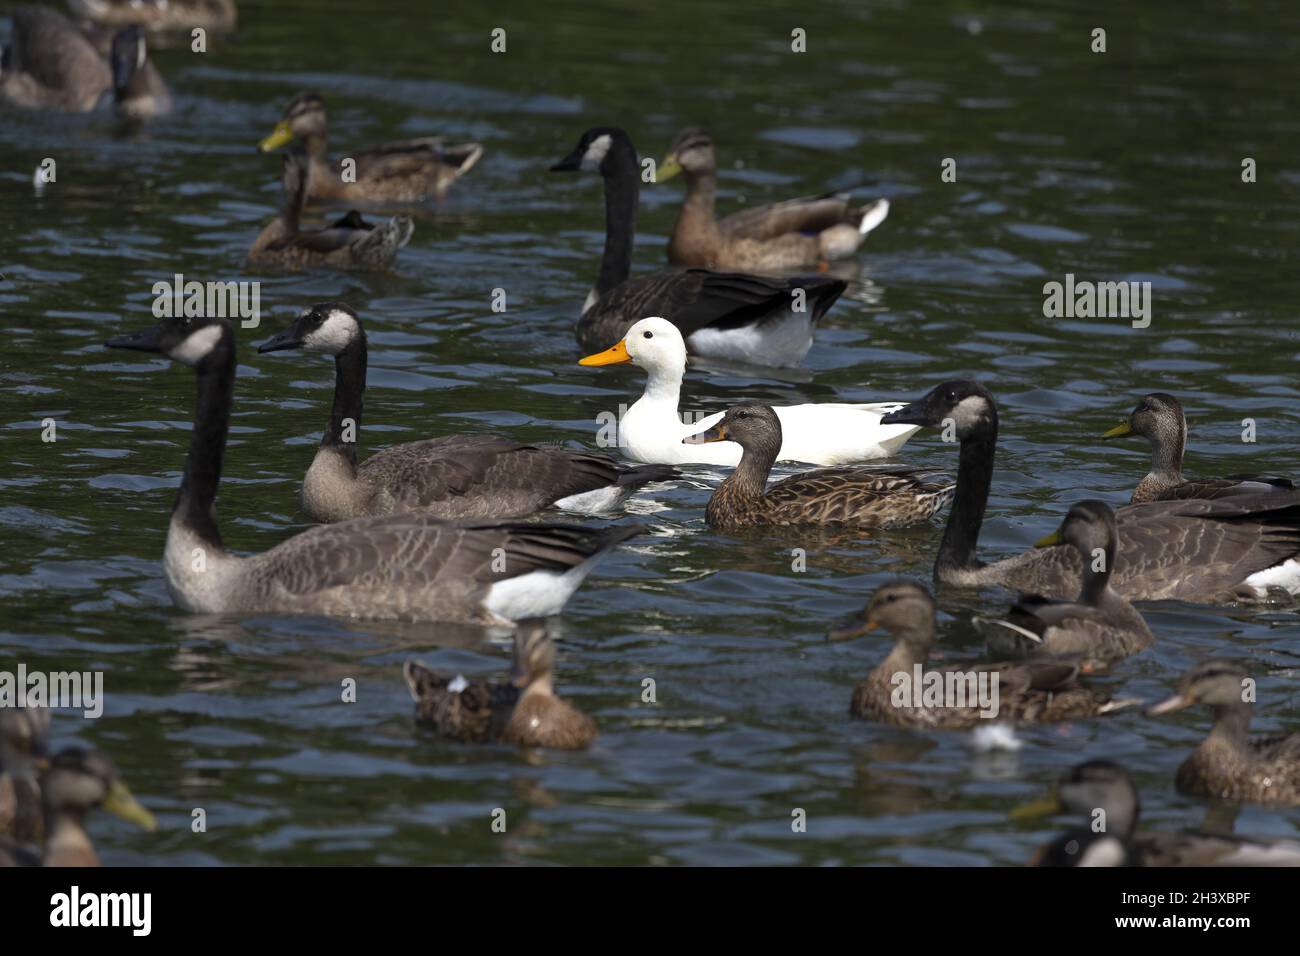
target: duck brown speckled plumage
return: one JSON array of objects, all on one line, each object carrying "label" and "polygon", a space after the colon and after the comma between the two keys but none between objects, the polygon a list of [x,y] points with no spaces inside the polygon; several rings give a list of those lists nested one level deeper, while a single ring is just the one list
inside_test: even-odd
[{"label": "duck brown speckled plumage", "polygon": [[45,832],[39,778],[48,763],[47,755],[50,713],[47,708],[31,707],[13,708],[0,708],[0,838],[7,838],[23,843],[40,843]]},{"label": "duck brown speckled plumage", "polygon": [[[918,583],[900,578],[879,588],[856,622],[828,633],[828,640],[848,639],[878,628],[885,628],[896,640],[889,654],[855,687],[850,706],[850,715],[905,727],[937,729],[969,729],[997,721],[1021,723],[1047,723],[1107,714],[1129,704],[1125,701],[1114,701],[1101,692],[1077,684],[1078,664],[1046,658],[1013,663],[973,663],[962,666],[925,668],[935,637],[935,604],[928,590]],[[918,667],[928,672],[954,676],[953,681],[970,688],[970,675],[996,674],[998,699],[995,714],[970,701],[972,690],[963,706],[915,706],[895,704],[899,674],[912,678]]]},{"label": "duck brown speckled plumage", "polygon": [[890,203],[883,198],[855,208],[849,195],[829,193],[751,208],[718,220],[715,215],[716,161],[713,140],[700,129],[687,129],[679,133],[657,171],[658,182],[684,172],[687,192],[667,247],[668,261],[676,266],[753,271],[806,269],[853,255],[867,235],[887,217]]},{"label": "duck brown speckled plumage", "polygon": [[939,511],[951,497],[956,485],[950,481],[932,481],[932,476],[905,469],[875,469],[860,467],[833,467],[797,474],[766,487],[766,483],[783,443],[781,422],[771,406],[744,402],[729,409],[720,421],[700,434],[682,439],[687,445],[733,440],[744,450],[737,468],[715,489],[706,507],[706,520],[710,527],[721,530],[798,525],[832,525],[879,528],[901,527],[925,521]]},{"label": "duck brown speckled plumage", "polygon": [[1253,685],[1244,669],[1230,662],[1211,660],[1197,666],[1180,680],[1177,694],[1149,708],[1150,715],[1166,714],[1200,704],[1209,705],[1215,718],[1208,737],[1178,766],[1176,787],[1185,793],[1266,804],[1300,806],[1300,733],[1253,739],[1248,734],[1253,707]]},{"label": "duck brown speckled plumage", "polygon": [[304,91],[291,99],[274,131],[260,143],[259,148],[266,153],[296,140],[301,142],[309,163],[306,198],[349,203],[382,202],[419,202],[431,197],[442,197],[452,184],[471,169],[481,157],[484,148],[476,143],[450,145],[437,138],[425,138],[388,144],[372,149],[349,153],[346,157],[354,162],[353,176],[345,180],[341,161],[331,162],[328,157],[328,124],[325,103],[319,94]]},{"label": "duck brown speckled plumage", "polygon": [[465,742],[481,743],[498,741],[520,746],[562,749],[585,749],[597,735],[596,723],[553,692],[555,647],[541,623],[524,623],[516,630],[511,683],[469,682],[459,675],[449,678],[414,660],[407,660],[403,673],[416,707],[417,719],[434,727],[441,735]]},{"label": "duck brown speckled plumage", "polygon": [[294,269],[313,267],[330,267],[353,270],[381,270],[389,268],[399,251],[410,239],[414,226],[410,217],[396,216],[377,226],[368,224],[355,209],[324,229],[306,230],[300,229],[300,218],[305,202],[307,174],[305,157],[299,152],[287,151],[283,158],[281,212],[262,231],[254,242],[248,255],[249,265]]}]

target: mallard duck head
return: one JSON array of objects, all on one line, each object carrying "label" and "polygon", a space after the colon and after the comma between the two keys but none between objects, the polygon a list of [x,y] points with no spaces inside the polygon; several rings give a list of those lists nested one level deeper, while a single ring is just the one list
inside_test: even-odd
[{"label": "mallard duck head", "polygon": [[550,167],[550,171],[591,171],[606,174],[612,169],[612,159],[620,153],[630,152],[635,162],[635,150],[628,135],[623,129],[615,127],[594,127],[585,131],[570,154]]},{"label": "mallard duck head", "polygon": [[[1127,772],[1116,763],[1106,760],[1092,760],[1074,766],[1061,777],[1046,797],[1013,809],[1010,815],[1013,819],[1028,819],[1059,813],[1068,813],[1087,818],[1089,826],[1102,826],[1104,831],[1127,837],[1134,831],[1140,811],[1140,803],[1137,790]],[[1104,816],[1098,815],[1097,811],[1104,811]]]},{"label": "mallard duck head", "polygon": [[742,403],[728,409],[721,420],[707,430],[683,439],[683,444],[697,445],[723,441],[733,441],[740,445],[745,452],[754,452],[761,458],[775,458],[779,452],[783,440],[780,420],[771,406],[759,403]]},{"label": "mallard duck head", "polygon": [[106,757],[96,751],[84,748],[70,748],[62,751],[54,757],[42,783],[42,793],[47,807],[53,811],[79,815],[100,806],[112,813],[149,831],[157,830],[157,822],[153,815],[134,798],[125,784],[119,780],[116,771]]},{"label": "mallard duck head", "polygon": [[515,687],[531,691],[550,691],[556,655],[555,646],[548,633],[544,621],[522,621],[515,634],[511,678]]},{"label": "mallard duck head", "polygon": [[1154,462],[1166,462],[1172,467],[1180,467],[1186,444],[1187,430],[1185,415],[1180,402],[1173,396],[1167,393],[1151,393],[1144,396],[1130,414],[1127,421],[1105,432],[1101,438],[1106,439],[1136,435],[1144,438],[1152,445]]},{"label": "mallard duck head", "polygon": [[105,347],[126,349],[161,354],[173,360],[201,371],[214,367],[221,367],[233,357],[234,337],[232,328],[228,319],[220,318],[182,316],[164,319],[152,327],[112,338],[105,342]]},{"label": "mallard duck head", "polygon": [[271,134],[260,142],[259,149],[263,152],[270,152],[283,146],[295,139],[312,140],[325,137],[327,130],[327,119],[325,102],[319,94],[309,91],[303,91],[294,96],[285,107],[281,120],[277,123]]},{"label": "mallard duck head", "polygon": [[915,643],[920,648],[928,648],[934,639],[935,605],[929,590],[921,583],[907,579],[900,578],[888,582],[877,589],[868,603],[858,615],[843,625],[828,632],[827,639],[833,641],[850,639],[878,629],[884,629],[900,640]]},{"label": "mallard duck head", "polygon": [[0,767],[19,774],[29,773],[48,765],[47,749],[50,714],[48,708],[35,707],[7,708],[0,709]]},{"label": "mallard duck head", "polygon": [[622,340],[607,350],[587,356],[579,360],[579,364],[585,366],[600,366],[633,363],[653,374],[662,372],[671,374],[684,375],[687,362],[687,352],[685,342],[676,326],[662,317],[647,317],[632,325]]},{"label": "mallard duck head", "polygon": [[1243,668],[1233,662],[1218,660],[1210,660],[1197,665],[1180,680],[1177,694],[1148,708],[1148,714],[1155,716],[1182,710],[1200,703],[1215,708],[1236,708],[1253,703],[1253,683]]},{"label": "mallard duck head", "polygon": [[992,430],[996,432],[998,417],[996,404],[990,391],[974,380],[955,380],[937,386],[917,401],[888,413],[880,419],[882,424],[907,424],[948,429],[954,428],[953,437],[960,441]]},{"label": "mallard duck head", "polygon": [[1088,499],[1076,503],[1070,508],[1058,530],[1034,543],[1036,548],[1050,547],[1062,544],[1070,544],[1084,554],[1096,554],[1098,549],[1108,552],[1113,552],[1117,538],[1116,518],[1113,511],[1108,504],[1099,500]]},{"label": "mallard duck head", "polygon": [[708,134],[696,128],[688,128],[678,134],[671,145],[669,152],[659,164],[656,173],[656,181],[664,181],[684,171],[692,175],[716,172],[716,159],[714,145]]},{"label": "mallard duck head", "polygon": [[298,348],[308,351],[322,352],[336,356],[342,353],[359,340],[364,341],[364,331],[357,313],[349,306],[340,302],[326,302],[317,304],[303,311],[289,326],[258,346],[258,352],[263,353]]}]

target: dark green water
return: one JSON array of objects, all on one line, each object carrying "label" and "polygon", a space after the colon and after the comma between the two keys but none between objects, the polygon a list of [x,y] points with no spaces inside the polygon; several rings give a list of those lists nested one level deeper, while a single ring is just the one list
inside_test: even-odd
[{"label": "dark green water", "polygon": [[[994,389],[1004,411],[1000,457],[983,544],[989,554],[1023,549],[1082,496],[1121,502],[1146,466],[1142,449],[1096,441],[1149,389],[1179,394],[1191,418],[1190,472],[1300,471],[1296,252],[1300,236],[1300,122],[1294,110],[1300,27],[1295,5],[1238,3],[1201,17],[1186,6],[836,2],[792,13],[773,3],[544,4],[489,14],[481,4],[346,3],[243,3],[240,35],[202,55],[167,49],[155,57],[177,96],[176,114],[137,134],[109,120],[0,113],[0,560],[0,665],[106,670],[107,713],[94,723],[61,713],[55,735],[104,748],[164,826],[153,836],[98,817],[91,829],[108,863],[359,863],[1018,864],[1056,827],[1011,825],[1005,814],[1078,759],[1109,756],[1136,772],[1148,824],[1198,823],[1210,807],[1173,791],[1172,771],[1208,726],[1201,712],[1155,722],[1139,714],[1023,731],[1019,753],[974,756],[961,736],[906,733],[848,719],[850,688],[885,650],[881,641],[826,645],[823,632],[894,572],[928,576],[939,525],[854,539],[805,535],[739,541],[704,528],[709,469],[631,506],[650,533],[608,560],[559,619],[561,689],[598,720],[603,734],[591,753],[534,755],[444,744],[416,731],[398,665],[408,654],[473,676],[504,671],[506,650],[477,632],[264,616],[242,619],[191,617],[170,607],[158,562],[189,430],[193,381],[183,370],[102,349],[106,337],[151,322],[152,284],[177,272],[198,280],[260,279],[266,329],[245,334],[220,518],[230,547],[260,551],[307,525],[295,497],[328,410],[330,364],[250,348],[306,304],[340,297],[360,308],[372,341],[365,447],[463,429],[592,442],[597,415],[639,395],[638,371],[579,369],[571,325],[593,279],[603,236],[598,180],[547,174],[589,124],[623,124],[646,155],[661,156],[680,126],[706,125],[719,145],[722,209],[838,187],[893,201],[807,361],[816,378],[806,386],[692,374],[687,392],[708,411],[743,396],[780,402],[913,398],[945,378],[976,376]],[[445,205],[422,216],[393,276],[245,274],[241,258],[276,204],[278,160],[254,154],[289,95],[308,86],[329,98],[335,148],[430,133],[483,142],[487,154]],[[1212,653],[1243,657],[1261,683],[1256,730],[1294,730],[1300,615],[1287,611],[1160,605],[1144,607],[1159,643],[1108,679],[1127,695],[1157,700],[1189,665]],[[1043,318],[1042,285],[1065,277],[1151,281],[1153,322]],[[637,266],[657,267],[681,194],[675,182],[643,190]],[[1005,596],[942,593],[941,642],[950,657],[981,650],[969,617],[1005,604]],[[1297,836],[1300,812],[1243,808],[1238,831]],[[922,434],[904,449],[906,462],[954,469],[953,448]],[[45,156],[57,159],[59,181],[34,198],[30,173]],[[1089,52],[1092,27],[1108,28],[1108,53]],[[788,52],[793,27],[807,30],[808,54]],[[507,29],[507,53],[489,54],[489,32]],[[658,705],[640,703],[643,678],[657,681]],[[345,677],[359,682],[357,703],[338,702]],[[940,182],[942,158],[957,159],[957,183]],[[808,549],[807,572],[790,571],[793,547]],[[1242,419],[1256,419],[1258,443],[1240,442]],[[190,832],[193,808],[207,810],[208,832]],[[1257,160],[1258,182],[1241,182],[1242,158]],[[792,809],[808,812],[807,833],[791,833]],[[507,810],[507,833],[490,832],[495,807]],[[496,287],[507,289],[508,312],[489,310]],[[58,442],[40,441],[44,418],[57,420]]]}]

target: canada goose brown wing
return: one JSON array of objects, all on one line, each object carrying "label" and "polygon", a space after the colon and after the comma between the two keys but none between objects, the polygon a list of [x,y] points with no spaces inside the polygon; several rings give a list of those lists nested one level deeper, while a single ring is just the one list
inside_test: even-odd
[{"label": "canada goose brown wing", "polygon": [[441,597],[448,604],[477,604],[483,592],[493,584],[536,571],[566,572],[615,544],[639,532],[637,527],[597,529],[565,524],[531,524],[511,522],[448,522],[417,513],[405,513],[381,518],[364,518],[308,529],[264,553],[246,559],[252,573],[246,579],[252,606],[278,596],[309,597],[337,589],[383,593],[423,592]]},{"label": "canada goose brown wing", "polygon": [[870,523],[888,526],[925,520],[939,510],[955,489],[955,484],[930,481],[933,476],[896,469],[868,469],[848,467],[835,467],[803,473],[778,481],[766,490],[764,497],[778,514],[817,523]]},{"label": "canada goose brown wing", "polygon": [[64,93],[69,106],[84,109],[91,109],[100,95],[112,89],[112,72],[107,62],[73,24],[56,11],[33,7],[25,7],[14,11],[11,38],[7,53],[8,69],[13,72],[26,74],[42,86]]},{"label": "canada goose brown wing", "polygon": [[768,240],[792,232],[816,233],[845,221],[849,217],[850,197],[844,194],[826,193],[821,195],[802,197],[740,211],[718,220],[718,227],[725,234],[736,237],[758,240]]}]

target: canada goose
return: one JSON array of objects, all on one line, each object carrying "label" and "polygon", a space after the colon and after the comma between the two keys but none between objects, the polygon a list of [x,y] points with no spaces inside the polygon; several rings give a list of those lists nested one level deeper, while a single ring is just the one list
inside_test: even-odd
[{"label": "canada goose", "polygon": [[1181,403],[1172,395],[1165,393],[1150,393],[1141,399],[1126,421],[1102,434],[1104,439],[1135,435],[1143,437],[1150,443],[1152,452],[1151,470],[1137,485],[1131,497],[1132,503],[1193,498],[1215,498],[1230,494],[1266,492],[1295,489],[1289,479],[1243,475],[1220,478],[1185,479],[1181,472],[1187,437],[1187,426]]},{"label": "canada goose", "polygon": [[854,209],[849,195],[830,193],[751,208],[719,220],[715,217],[716,163],[714,143],[708,134],[695,128],[680,131],[655,174],[659,183],[684,173],[686,196],[674,226],[667,250],[669,262],[676,266],[760,271],[801,269],[852,256],[869,233],[888,217],[889,203],[883,198]]},{"label": "canada goose", "polygon": [[137,25],[156,31],[190,30],[197,28],[220,32],[233,30],[237,23],[237,12],[234,0],[68,0],[69,11],[78,19],[113,27]]},{"label": "canada goose", "polygon": [[351,203],[372,202],[419,202],[431,197],[442,197],[453,183],[471,169],[482,155],[483,147],[477,143],[450,145],[437,138],[425,138],[387,144],[373,149],[349,152],[345,161],[330,162],[328,156],[328,123],[324,99],[314,92],[301,92],[290,100],[272,133],[259,143],[260,151],[269,152],[296,140],[300,141],[309,160],[307,198]]},{"label": "canada goose", "polygon": [[[620,417],[618,439],[623,452],[637,461],[658,463],[680,463],[695,462],[738,465],[742,449],[733,442],[698,445],[683,444],[683,439],[717,423],[724,415],[720,412],[686,425],[679,414],[680,392],[687,363],[687,348],[677,327],[663,318],[651,317],[637,321],[614,347],[579,360],[583,366],[604,366],[631,363],[646,370],[648,381],[643,395]],[[823,465],[834,465],[894,455],[918,428],[905,426],[880,426],[880,417],[900,403],[819,403],[774,408],[782,424],[784,438],[777,458]]]},{"label": "canada goose", "polygon": [[11,36],[0,71],[0,98],[20,108],[58,110],[70,112],[88,112],[96,108],[104,97],[114,89],[114,75],[108,64],[87,38],[60,13],[46,8],[24,7],[13,11]]},{"label": "canada goose", "polygon": [[[943,699],[932,703],[921,695],[920,679],[935,639],[935,604],[928,590],[919,583],[899,578],[880,587],[856,620],[827,634],[829,640],[850,639],[882,627],[896,639],[890,653],[855,687],[850,706],[850,715],[899,726],[938,729],[968,729],[998,720],[1017,722],[1054,722],[1108,713],[1128,705],[1128,701],[1112,701],[1103,694],[1074,683],[1080,669],[1072,662],[1033,658],[1018,663],[979,663],[927,669],[942,680],[942,687],[958,689],[961,699]],[[979,681],[985,680],[992,691],[990,707],[977,701]],[[912,695],[901,694],[904,679],[913,685]]]},{"label": "canada goose", "polygon": [[1041,849],[1030,863],[1039,866],[1300,866],[1300,841],[1264,839],[1191,830],[1137,832],[1140,809],[1139,795],[1131,777],[1118,765],[1108,760],[1092,760],[1075,766],[1065,773],[1047,798],[1012,810],[1012,818],[1023,819],[1049,814],[1070,813],[1087,821]]},{"label": "canada goose", "polygon": [[1175,781],[1180,792],[1257,803],[1300,806],[1300,733],[1252,740],[1248,735],[1254,697],[1254,684],[1243,669],[1231,663],[1212,659],[1197,666],[1180,680],[1177,694],[1149,708],[1149,715],[1162,715],[1201,704],[1211,707],[1215,719],[1209,735],[1178,768]]},{"label": "canada goose", "polygon": [[144,121],[169,113],[172,107],[172,99],[167,85],[149,58],[145,35],[139,26],[130,26],[120,31],[113,37],[110,58],[113,80],[114,100],[119,113],[131,120]]},{"label": "canada goose", "polygon": [[990,621],[1029,641],[1031,650],[1080,658],[1087,669],[1112,663],[1152,645],[1155,639],[1141,614],[1108,586],[1115,562],[1118,537],[1114,512],[1103,501],[1087,500],[1073,504],[1059,529],[1035,544],[1039,548],[1066,544],[1074,548],[1082,562],[1082,588],[1076,600],[1057,600],[1036,595],[1022,597],[1010,610],[1006,619]]},{"label": "canada goose", "polygon": [[0,707],[0,838],[7,838],[23,843],[39,844],[43,838],[43,814],[39,775],[48,765],[48,738],[51,712],[45,707]]},{"label": "canada goose", "polygon": [[416,705],[417,719],[434,727],[441,735],[466,742],[503,742],[520,746],[562,749],[585,749],[598,734],[593,720],[553,693],[555,648],[543,625],[527,622],[515,632],[511,680],[507,685],[493,682],[469,682],[460,675],[448,679],[415,660],[406,660],[403,674]]},{"label": "canada goose", "polygon": [[69,748],[59,752],[51,761],[41,783],[45,820],[44,854],[40,856],[13,841],[0,840],[0,865],[29,865],[93,867],[101,864],[85,828],[84,821],[87,812],[100,807],[151,832],[157,829],[155,817],[134,798],[106,757],[96,751],[82,748]]},{"label": "canada goose", "polygon": [[608,456],[549,445],[534,446],[491,435],[454,435],[390,446],[357,467],[357,445],[367,370],[367,338],[358,315],[343,303],[322,303],[305,310],[292,325],[258,347],[259,353],[298,348],[335,356],[335,395],[329,423],[301,490],[304,510],[316,520],[328,522],[414,510],[444,518],[492,518],[525,517],[550,507],[590,514],[610,511],[643,484],[675,477],[674,469],[659,465],[622,469]]},{"label": "canada goose", "polygon": [[659,271],[629,279],[638,200],[639,170],[636,151],[625,130],[599,126],[586,131],[571,154],[551,167],[552,171],[599,171],[604,179],[606,206],[606,240],[597,283],[585,302],[575,331],[581,348],[591,353],[621,339],[633,323],[648,315],[663,316],[680,330],[690,351],[696,355],[759,366],[788,367],[799,365],[811,346],[813,332],[821,318],[846,288],[846,282],[822,276],[803,276],[786,279],[703,270]]},{"label": "canada goose", "polygon": [[306,159],[300,152],[288,151],[283,156],[282,185],[282,206],[279,215],[260,232],[249,252],[248,260],[251,265],[293,269],[328,266],[344,269],[387,269],[410,239],[415,225],[408,216],[395,216],[377,227],[367,223],[354,209],[328,227],[312,230],[301,230],[300,217],[304,205],[307,174]]},{"label": "canada goose", "polygon": [[606,551],[639,531],[637,527],[594,529],[562,524],[505,522],[449,522],[413,512],[309,528],[263,553],[243,558],[224,549],[214,510],[231,410],[236,365],[233,330],[227,319],[168,318],[151,328],[109,340],[107,346],[156,353],[195,369],[198,388],[196,419],[184,475],[171,517],[163,564],[169,590],[177,606],[199,613],[251,612],[321,614],[373,618],[507,623],[518,618],[557,614]]},{"label": "canada goose", "polygon": [[902,469],[874,470],[848,467],[830,468],[796,474],[767,487],[767,480],[782,445],[782,425],[771,406],[746,402],[729,408],[721,420],[700,434],[682,439],[689,445],[734,440],[744,451],[738,467],[713,491],[706,508],[707,525],[718,530],[795,525],[845,525],[858,527],[893,528],[919,523],[932,517],[951,499],[956,484],[929,480],[933,477]]},{"label": "canada goose", "polygon": [[[1186,500],[1128,505],[1117,511],[1118,549],[1110,585],[1128,601],[1174,599],[1200,603],[1267,599],[1278,589],[1300,594],[1300,492],[1278,492],[1210,500]],[[934,567],[936,581],[963,587],[1001,586],[1058,598],[1079,593],[1081,565],[1075,549],[1064,545],[1033,550],[987,565],[976,557],[976,547],[991,484],[998,431],[998,412],[991,392],[974,381],[953,381],[937,386],[919,401],[885,415],[881,422],[951,428],[961,447],[956,493]]]}]

